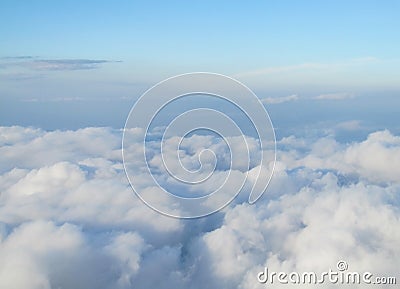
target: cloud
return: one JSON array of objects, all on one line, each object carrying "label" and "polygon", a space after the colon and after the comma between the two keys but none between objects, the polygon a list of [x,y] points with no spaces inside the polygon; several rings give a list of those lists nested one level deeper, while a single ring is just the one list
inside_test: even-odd
[{"label": "cloud", "polygon": [[313,99],[320,100],[342,100],[352,98],[356,97],[355,96],[353,93],[349,93],[346,92],[342,93],[337,93],[323,94],[313,97]]},{"label": "cloud", "polygon": [[27,55],[23,56],[13,56],[1,57],[0,59],[9,60],[18,60],[33,59],[36,57],[34,56],[30,56]]},{"label": "cloud", "polygon": [[349,121],[341,122],[336,125],[335,128],[337,130],[354,131],[356,131],[364,128],[363,127],[361,124],[361,121],[357,120],[351,120]]},{"label": "cloud", "polygon": [[307,69],[319,69],[324,67],[327,65],[320,63],[305,63],[301,64],[284,66],[279,66],[269,67],[252,71],[243,72],[235,75],[235,77],[246,77],[264,75],[279,73],[284,72],[289,72]]},{"label": "cloud", "polygon": [[82,70],[93,69],[98,68],[100,64],[109,63],[115,61],[102,60],[80,59],[62,59],[56,60],[42,59],[40,60],[36,60],[27,64],[31,68],[37,70]]},{"label": "cloud", "polygon": [[340,93],[336,93],[322,94],[317,96],[306,98],[301,98],[296,94],[280,97],[269,97],[261,99],[262,102],[266,104],[278,104],[286,102],[295,101],[302,99],[323,100],[341,100],[350,99],[355,97],[355,94],[346,92],[342,92]]},{"label": "cloud", "polygon": [[[126,179],[122,164],[120,145],[121,131],[108,128],[88,128],[72,131],[51,131],[13,126],[0,128],[0,152],[2,159],[0,168],[0,288],[20,289],[25,288],[118,288],[178,288],[201,289],[207,281],[207,288],[266,288],[257,282],[257,274],[266,266],[273,271],[323,271],[334,269],[338,260],[347,260],[352,271],[370,271],[376,276],[395,276],[399,279],[400,251],[397,246],[400,241],[399,181],[400,138],[388,131],[378,131],[371,134],[363,141],[344,144],[330,137],[307,139],[290,136],[279,141],[275,173],[266,194],[254,205],[247,204],[244,198],[239,198],[222,211],[209,217],[192,220],[178,220],[156,213],[141,202],[133,193]],[[183,144],[182,161],[191,168],[196,168],[196,154],[205,144],[222,153],[226,149],[223,143],[206,136],[196,136]],[[136,146],[141,145],[132,129],[130,152],[134,156]],[[155,169],[158,165],[155,146],[149,146]],[[222,177],[227,167],[225,163],[217,167],[217,175]],[[241,144],[232,142],[238,151],[242,151]],[[141,178],[140,171],[147,168],[137,167],[137,177]],[[203,186],[200,190],[204,193],[213,188]],[[163,185],[172,185],[166,176]],[[277,284],[271,284],[268,288],[282,288]],[[145,189],[148,181],[142,178],[142,184]],[[330,288],[327,283],[320,288]]]},{"label": "cloud", "polygon": [[372,182],[383,183],[399,183],[397,172],[400,168],[400,163],[392,160],[400,159],[400,137],[392,135],[388,130],[384,131],[378,131],[370,134],[366,140],[349,144],[345,146],[328,137],[320,139],[309,145],[307,154],[303,156],[295,155],[288,156],[284,161],[290,166],[305,166],[314,169],[320,169],[322,168],[335,170],[339,173],[349,174],[355,176],[365,179],[368,183]]},{"label": "cloud", "polygon": [[291,95],[282,97],[270,97],[261,99],[262,102],[266,104],[277,104],[291,101],[295,101],[299,99],[299,96],[295,94]]},{"label": "cloud", "polygon": [[369,56],[367,57],[363,57],[344,60],[336,62],[309,62],[292,65],[274,66],[259,69],[251,71],[248,71],[236,74],[234,77],[250,77],[266,75],[281,73],[295,72],[299,71],[320,70],[330,70],[339,68],[366,64],[379,62],[381,60],[375,57]]},{"label": "cloud", "polygon": [[23,67],[27,68],[31,70],[48,71],[76,70],[82,70],[95,69],[100,68],[102,64],[120,62],[122,61],[116,61],[100,59],[44,59],[36,57],[28,56],[17,56],[15,57],[6,57],[0,58],[4,61],[0,64],[2,68],[13,67]]}]

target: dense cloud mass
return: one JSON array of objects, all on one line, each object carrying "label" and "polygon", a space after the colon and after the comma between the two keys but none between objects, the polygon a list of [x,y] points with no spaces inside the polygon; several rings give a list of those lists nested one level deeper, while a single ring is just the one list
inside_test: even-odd
[{"label": "dense cloud mass", "polygon": [[[147,207],[132,191],[124,172],[121,153],[121,131],[108,128],[87,128],[74,131],[51,131],[21,127],[0,127],[0,288],[15,289],[86,288],[267,288],[291,287],[278,284],[259,284],[256,275],[266,267],[273,271],[296,272],[312,271],[321,272],[336,268],[338,260],[345,260],[349,265],[349,270],[361,272],[369,271],[376,276],[396,276],[399,283],[400,251],[400,178],[400,138],[387,131],[374,132],[361,142],[341,143],[330,137],[322,137],[313,140],[290,137],[279,140],[275,172],[266,194],[254,205],[249,205],[241,195],[224,210],[208,217],[191,220],[181,220],[164,216]],[[188,153],[183,160],[187,166],[197,166],[191,153],[207,145],[223,152],[223,146],[205,136],[194,135],[185,144]],[[159,165],[159,158],[155,154],[150,161],[154,168]],[[226,167],[222,162],[215,173],[223,175]],[[340,288],[326,282],[320,288]],[[362,284],[351,288],[365,288]],[[169,180],[164,178],[164,184],[169,185]],[[377,285],[373,288],[391,288]],[[236,172],[244,173],[240,166]],[[211,189],[202,187],[203,193]]]}]

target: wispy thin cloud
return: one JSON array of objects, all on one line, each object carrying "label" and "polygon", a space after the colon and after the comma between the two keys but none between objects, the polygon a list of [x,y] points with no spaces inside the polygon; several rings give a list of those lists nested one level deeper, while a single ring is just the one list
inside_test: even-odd
[{"label": "wispy thin cloud", "polygon": [[84,102],[82,101],[89,102],[104,102],[125,101],[132,101],[132,97],[123,96],[107,97],[89,97],[85,96],[87,97],[50,97],[52,98],[46,97],[41,97],[23,98],[18,101],[23,102],[35,102],[46,103],[65,102]]},{"label": "wispy thin cloud", "polygon": [[282,97],[269,97],[261,99],[262,102],[266,104],[277,104],[291,101],[295,101],[299,99],[299,96],[296,94],[291,95]]},{"label": "wispy thin cloud", "polygon": [[100,68],[102,64],[120,62],[122,61],[107,60],[101,59],[42,59],[31,56],[10,56],[8,57],[3,57],[0,59],[4,62],[0,64],[1,68],[14,67],[16,66],[28,68],[34,70],[49,71],[72,70],[84,70]]},{"label": "wispy thin cloud", "polygon": [[355,97],[355,94],[350,92],[338,92],[336,93],[332,93],[322,94],[315,96],[300,97],[298,94],[294,94],[286,96],[278,97],[268,97],[261,99],[261,102],[267,104],[280,104],[282,103],[295,101],[302,100],[314,100],[318,101],[327,100],[343,100],[350,99]]},{"label": "wispy thin cloud", "polygon": [[0,59],[11,60],[17,60],[32,59],[36,57],[34,56],[8,56],[4,57],[0,57]]},{"label": "wispy thin cloud", "polygon": [[359,130],[363,128],[360,120],[352,120],[348,121],[338,123],[335,127],[337,131],[338,130],[355,131]]},{"label": "wispy thin cloud", "polygon": [[102,60],[80,59],[62,59],[58,60],[46,59],[42,59],[40,60],[36,60],[29,63],[30,68],[38,70],[80,70],[93,69],[98,68],[101,64],[115,62],[117,61]]},{"label": "wispy thin cloud", "polygon": [[235,77],[247,77],[265,75],[278,73],[285,72],[290,72],[306,70],[329,69],[341,67],[371,63],[379,61],[376,57],[369,56],[367,57],[363,57],[346,60],[335,62],[308,62],[299,64],[282,66],[273,66],[259,69],[255,70],[242,72],[233,76]]},{"label": "wispy thin cloud", "polygon": [[339,93],[335,93],[323,94],[313,97],[313,99],[320,100],[341,100],[353,98],[355,97],[355,94],[353,93],[345,92],[341,92]]}]

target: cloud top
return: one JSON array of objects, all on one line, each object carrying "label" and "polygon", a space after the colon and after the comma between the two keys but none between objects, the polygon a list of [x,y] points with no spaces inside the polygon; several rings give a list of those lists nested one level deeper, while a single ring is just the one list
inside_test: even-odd
[{"label": "cloud top", "polygon": [[[400,253],[397,245],[400,241],[400,218],[398,196],[400,183],[398,177],[400,153],[400,138],[388,131],[380,131],[370,134],[364,141],[345,144],[328,137],[322,137],[312,140],[292,136],[280,140],[278,144],[278,159],[274,175],[267,193],[254,205],[246,204],[246,198],[239,198],[223,211],[205,218],[193,220],[178,220],[161,215],[148,208],[133,194],[123,171],[120,147],[121,131],[107,128],[87,128],[74,131],[44,131],[39,129],[19,127],[0,127],[0,152],[2,156],[0,182],[0,288],[64,288],[203,288],[206,279],[208,288],[265,288],[265,284],[258,284],[257,273],[266,266],[274,271],[323,271],[334,268],[338,260],[346,260],[353,271],[370,271],[376,275],[400,277],[398,272]],[[186,144],[188,148],[194,149],[207,140],[205,136],[196,136],[197,140]],[[138,178],[143,168],[137,167]],[[143,178],[142,185],[146,188],[147,181]],[[203,193],[212,188],[202,187]],[[327,283],[320,288],[330,288]],[[245,190],[252,186],[248,183]]]}]

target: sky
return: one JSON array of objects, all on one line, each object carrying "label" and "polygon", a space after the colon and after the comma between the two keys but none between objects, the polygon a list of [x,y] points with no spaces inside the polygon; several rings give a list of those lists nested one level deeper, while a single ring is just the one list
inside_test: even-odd
[{"label": "sky", "polygon": [[[200,1],[20,1],[2,0],[0,7],[0,289],[77,289],[186,288],[250,289],[263,288],[316,288],[302,284],[261,284],[257,278],[266,268],[272,272],[322,272],[339,270],[337,262],[347,263],[349,272],[371,272],[374,277],[395,277],[400,283],[400,181],[398,175],[400,168],[400,1]],[[209,83],[210,87],[227,93],[215,97],[207,92],[182,96],[169,102],[174,92]],[[189,198],[212,196],[185,207],[170,196]],[[268,188],[253,205],[249,201],[253,191],[268,182]],[[216,74],[197,74],[197,82],[186,73],[201,71]],[[342,288],[327,282],[317,288]],[[154,87],[157,83],[179,74],[185,74]],[[351,284],[348,288],[365,288],[365,284]],[[372,288],[396,288],[376,284]],[[224,95],[236,101],[225,103]],[[156,116],[147,124],[149,115]]]},{"label": "sky", "polygon": [[223,1],[214,2],[184,3],[177,1],[158,3],[150,1],[119,1],[112,4],[107,1],[62,1],[58,4],[51,1],[42,1],[38,3],[27,1],[3,1],[1,13],[2,56],[17,56],[30,55],[48,58],[75,58],[131,61],[139,68],[149,65],[174,69],[191,68],[195,65],[212,65],[227,72],[241,73],[273,66],[299,65],[310,62],[330,62],[337,63],[352,59],[373,57],[385,60],[393,60],[398,57],[399,39],[397,10],[399,7],[397,1],[338,1],[323,4],[318,1],[297,2],[287,1],[261,1],[248,5]]},{"label": "sky", "polygon": [[[150,1],[119,1],[112,3],[105,1],[39,1],[2,1],[0,12],[0,83],[0,122],[5,125],[30,125],[47,129],[64,129],[91,126],[110,126],[121,128],[128,113],[135,100],[149,88],[163,79],[182,73],[204,71],[224,74],[237,79],[255,91],[260,99],[283,98],[296,94],[297,100],[312,99],[325,94],[355,95],[360,102],[367,103],[370,108],[379,107],[381,100],[398,105],[400,50],[398,1],[338,1],[327,3],[316,1],[260,1],[249,4],[228,1],[188,3],[179,2],[157,3]],[[269,111],[279,126],[291,121],[283,117],[278,105],[269,105]],[[366,119],[351,105],[353,118],[344,121]],[[382,122],[376,121],[382,128],[389,127],[395,129],[392,121]],[[298,101],[297,105],[304,111],[311,104]],[[318,119],[302,118],[312,125]],[[310,106],[317,111],[320,102]],[[293,114],[288,110],[284,115]]]}]

